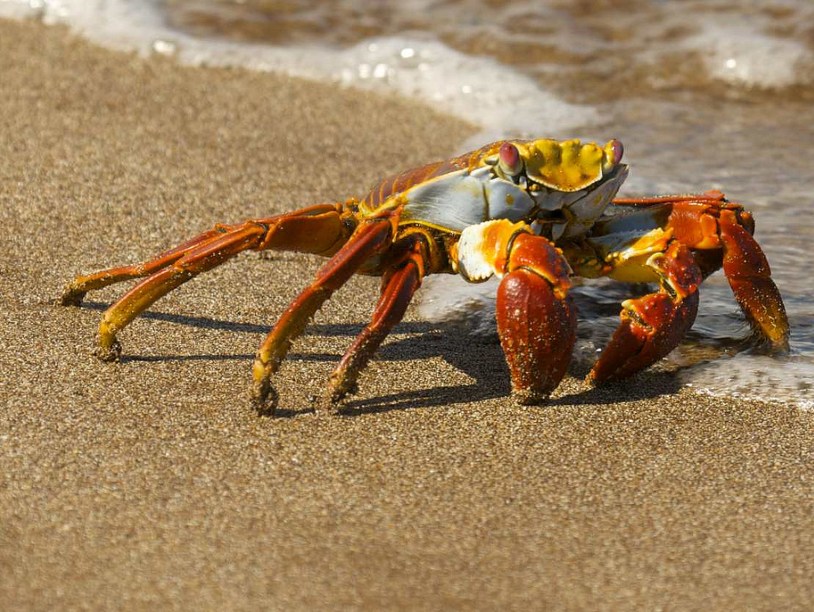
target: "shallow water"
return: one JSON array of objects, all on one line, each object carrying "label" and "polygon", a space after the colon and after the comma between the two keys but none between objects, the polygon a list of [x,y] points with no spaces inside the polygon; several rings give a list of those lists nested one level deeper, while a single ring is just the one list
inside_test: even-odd
[{"label": "shallow water", "polygon": [[[478,2],[463,0],[406,0],[375,3],[249,0],[95,0],[0,0],[0,12],[39,16],[49,22],[67,22],[90,38],[110,45],[176,56],[181,62],[242,65],[256,69],[273,69],[416,97],[479,124],[483,131],[469,143],[450,143],[460,150],[484,140],[511,135],[623,139],[632,169],[624,194],[694,192],[717,188],[754,211],[758,236],[785,300],[792,327],[792,354],[783,358],[769,358],[742,351],[748,329],[720,273],[708,280],[702,290],[702,308],[690,338],[661,366],[680,369],[684,381],[703,391],[814,404],[814,290],[809,271],[809,245],[814,235],[814,149],[814,5],[807,0],[683,2],[634,0],[616,2],[576,1]],[[474,333],[493,334],[493,284],[475,286],[427,280],[420,309],[431,320],[459,320]],[[606,284],[577,291],[582,317],[579,356],[589,360],[615,327],[618,300],[627,296],[625,289]]]}]

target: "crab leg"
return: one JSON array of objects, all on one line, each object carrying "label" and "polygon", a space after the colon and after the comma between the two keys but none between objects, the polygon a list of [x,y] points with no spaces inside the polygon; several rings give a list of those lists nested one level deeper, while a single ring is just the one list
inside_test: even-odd
[{"label": "crab leg", "polygon": [[689,249],[678,241],[672,240],[664,252],[653,253],[647,260],[646,265],[654,270],[661,280],[660,290],[636,299],[628,300],[622,303],[621,323],[589,374],[589,379],[596,383],[625,378],[651,365],[674,349],[694,322],[698,306],[698,286],[702,280],[701,272],[695,262]]},{"label": "crab leg", "polygon": [[702,194],[684,194],[655,196],[631,198],[616,198],[612,201],[614,205],[629,206],[642,206],[644,207],[656,204],[673,204],[681,202],[710,203],[712,204],[725,202],[725,197],[723,193],[717,190],[710,190]]},{"label": "crab leg", "polygon": [[723,210],[720,217],[720,234],[724,249],[723,267],[725,275],[742,310],[758,334],[770,343],[773,348],[780,351],[787,351],[789,347],[789,324],[782,299],[777,287],[770,277],[770,267],[761,249],[750,233],[737,222],[733,211]]},{"label": "crab leg", "polygon": [[78,303],[86,291],[138,276],[148,276],[106,310],[99,325],[96,354],[102,360],[115,361],[122,351],[115,335],[158,299],[199,274],[214,268],[245,250],[284,249],[319,253],[330,252],[345,240],[347,230],[340,216],[341,205],[324,205],[264,220],[248,221],[238,226],[219,226],[176,248],[171,250],[144,264],[114,269],[78,278],[66,288],[62,303]]},{"label": "crab leg", "polygon": [[219,265],[231,257],[255,244],[264,232],[261,227],[248,225],[238,230],[223,234],[218,239],[203,242],[200,246],[193,248],[171,266],[165,267],[139,283],[105,311],[100,322],[97,335],[97,347],[94,354],[103,361],[117,361],[121,352],[121,346],[116,338],[116,334],[153,303],[161,297],[202,272]]},{"label": "crab leg", "polygon": [[417,238],[405,256],[383,275],[381,295],[370,322],[351,345],[330,377],[327,399],[330,404],[336,403],[354,390],[357,378],[375,352],[394,326],[401,321],[412,298],[420,286],[425,270],[427,243],[421,238]]},{"label": "crab leg", "polygon": [[337,203],[316,205],[273,217],[247,221],[237,226],[219,224],[194,238],[158,255],[154,258],[142,263],[103,270],[84,276],[78,276],[64,288],[60,301],[62,305],[79,306],[88,291],[96,290],[123,281],[149,276],[178,261],[195,249],[216,240],[227,233],[240,230],[249,224],[267,227],[266,238],[254,248],[261,249],[294,250],[315,253],[322,252],[326,240],[332,244],[336,242],[335,236],[342,234],[340,218],[343,206]]},{"label": "crab leg", "polygon": [[112,284],[137,278],[149,276],[182,258],[189,251],[222,235],[227,230],[222,226],[215,227],[176,247],[162,253],[151,260],[138,264],[113,268],[99,271],[86,276],[79,276],[65,286],[60,301],[62,305],[79,306],[88,291],[96,290]]},{"label": "crab leg", "polygon": [[386,249],[390,244],[395,231],[395,217],[382,216],[367,219],[361,222],[353,234],[344,245],[318,272],[316,278],[291,304],[275,325],[257,352],[253,367],[253,402],[259,414],[273,414],[278,398],[270,380],[289,350],[294,339],[300,335],[313,315],[332,294],[338,289],[370,258]]},{"label": "crab leg", "polygon": [[788,351],[789,325],[781,295],[771,276],[770,267],[762,250],[753,237],[754,222],[750,214],[737,204],[725,201],[722,196],[718,202],[698,201],[681,201],[673,204],[668,225],[677,239],[702,254],[718,249],[722,249],[722,258],[718,256],[717,265],[722,261],[724,273],[742,310],[758,336],[776,351]]}]

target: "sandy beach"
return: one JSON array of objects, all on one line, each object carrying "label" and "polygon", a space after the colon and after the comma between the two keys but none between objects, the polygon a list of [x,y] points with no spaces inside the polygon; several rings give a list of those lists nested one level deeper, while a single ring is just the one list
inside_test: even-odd
[{"label": "sandy beach", "polygon": [[355,277],[318,315],[277,377],[282,409],[279,418],[259,418],[249,407],[250,360],[271,325],[321,263],[313,256],[249,253],[171,293],[123,333],[124,358],[121,364],[101,364],[90,353],[100,312],[124,290],[118,286],[89,295],[83,308],[55,306],[63,285],[78,273],[141,260],[211,226],[358,194],[383,175],[449,154],[474,128],[411,103],[281,76],[233,70],[183,68],[164,58],[145,60],[92,47],[61,29],[0,20],[0,217],[4,226],[0,263],[0,610],[175,609],[806,610],[814,599],[814,414],[788,406],[708,398],[680,387],[672,376],[647,371],[626,384],[594,390],[570,375],[545,407],[519,407],[510,400],[506,367],[496,343],[459,336],[421,322],[412,310],[372,363],[342,416],[315,416],[309,408],[339,357],[372,312],[379,280]]}]

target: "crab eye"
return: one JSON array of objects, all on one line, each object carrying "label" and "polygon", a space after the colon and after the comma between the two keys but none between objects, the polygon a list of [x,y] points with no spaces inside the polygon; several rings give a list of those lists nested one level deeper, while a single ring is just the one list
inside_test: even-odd
[{"label": "crab eye", "polygon": [[522,160],[519,152],[516,146],[510,143],[506,142],[501,145],[499,152],[499,165],[505,174],[511,176],[516,176],[522,171]]},{"label": "crab eye", "polygon": [[605,145],[605,169],[611,169],[620,163],[623,156],[624,150],[622,142],[616,139],[613,139]]}]

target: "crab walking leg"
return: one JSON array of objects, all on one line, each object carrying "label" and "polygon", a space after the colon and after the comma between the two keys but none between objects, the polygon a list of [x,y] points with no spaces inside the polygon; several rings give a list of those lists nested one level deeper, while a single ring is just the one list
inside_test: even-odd
[{"label": "crab walking leg", "polygon": [[[186,244],[192,244],[177,258],[140,282],[109,308],[103,315],[98,331],[96,355],[104,361],[114,361],[120,357],[121,347],[115,336],[137,316],[164,295],[201,273],[216,267],[238,254],[249,249],[259,250],[272,248],[292,250],[296,249],[319,253],[336,249],[335,245],[344,242],[347,231],[335,208],[334,212],[311,215],[285,215],[267,220],[272,222],[250,221],[238,226],[230,227],[225,226],[213,236],[204,239],[202,233],[196,245],[194,240]],[[170,256],[165,254],[152,262],[164,263]]]},{"label": "crab walking leg", "polygon": [[[775,351],[783,352],[788,350],[789,324],[780,292],[771,277],[770,267],[762,250],[753,236],[754,222],[751,215],[741,205],[728,201],[720,191],[710,191],[701,195],[663,196],[650,198],[616,199],[614,205],[639,209],[632,215],[619,216],[622,232],[627,219],[638,218],[643,226],[652,223],[654,227],[664,227],[677,240],[693,250],[695,259],[705,278],[722,267],[738,303],[757,335]],[[613,220],[598,228],[600,233],[614,233],[617,222]]]},{"label": "crab walking leg", "polygon": [[668,225],[676,239],[698,252],[700,263],[706,253],[723,252],[717,259],[717,268],[722,264],[725,275],[742,310],[758,336],[777,351],[788,351],[789,325],[781,295],[771,276],[770,267],[762,250],[752,235],[754,231],[754,222],[751,215],[738,204],[726,201],[723,197],[717,201],[681,201],[673,203]]},{"label": "crab walking leg", "polygon": [[638,206],[645,207],[657,204],[673,204],[681,202],[689,202],[713,204],[726,202],[725,196],[721,191],[715,190],[711,190],[701,194],[689,194],[667,195],[645,197],[627,198],[615,198],[612,203],[615,205],[628,206]]},{"label": "crab walking leg", "polygon": [[180,245],[157,256],[153,259],[146,262],[103,270],[84,276],[79,276],[65,286],[59,303],[65,306],[79,306],[88,291],[96,290],[115,283],[151,275],[180,259],[186,252],[223,234],[224,230],[219,225]]},{"label": "crab walking leg", "polygon": [[310,319],[326,300],[350,278],[366,260],[386,249],[390,244],[395,231],[395,219],[389,216],[383,216],[363,220],[345,244],[319,271],[314,282],[295,299],[281,317],[258,350],[253,366],[253,402],[259,414],[272,414],[276,408],[278,398],[270,380],[289,350],[294,339],[302,333]]},{"label": "crab walking leg", "polygon": [[[236,226],[219,224],[194,238],[160,254],[151,260],[131,265],[102,270],[85,276],[79,276],[65,286],[60,301],[62,305],[79,306],[88,291],[96,290],[123,281],[149,276],[173,264],[193,250],[218,239],[231,232],[240,231],[251,224],[266,227],[266,236],[255,248],[259,250],[268,249],[293,250],[316,253],[328,251],[342,233],[341,203],[317,205],[273,217],[248,221]],[[346,237],[351,232],[345,231]]]},{"label": "crab walking leg", "polygon": [[205,242],[200,246],[193,249],[172,265],[164,268],[139,283],[105,311],[99,325],[95,355],[104,361],[117,361],[121,352],[121,346],[115,336],[136,317],[158,299],[202,272],[217,266],[231,257],[255,244],[264,233],[263,228],[256,226],[247,226],[238,231],[228,233],[214,241]]},{"label": "crab walking leg", "polygon": [[730,210],[722,210],[720,218],[720,234],[724,249],[723,267],[725,275],[742,310],[758,334],[776,350],[787,351],[789,347],[789,325],[782,298],[777,287],[770,276],[770,267],[760,247],[749,232],[737,222],[734,212]]},{"label": "crab walking leg", "polygon": [[351,345],[330,377],[327,403],[332,404],[338,402],[354,389],[359,375],[393,327],[401,321],[412,298],[420,286],[425,272],[426,244],[422,238],[418,238],[403,260],[386,272],[383,278],[381,295],[370,322]]},{"label": "crab walking leg", "polygon": [[676,347],[694,322],[698,307],[698,286],[702,280],[701,272],[695,262],[689,249],[674,239],[668,245],[664,252],[653,253],[647,260],[646,265],[654,270],[661,280],[660,291],[636,299],[628,300],[622,303],[621,323],[589,374],[589,380],[597,383],[625,378],[653,364]]}]

